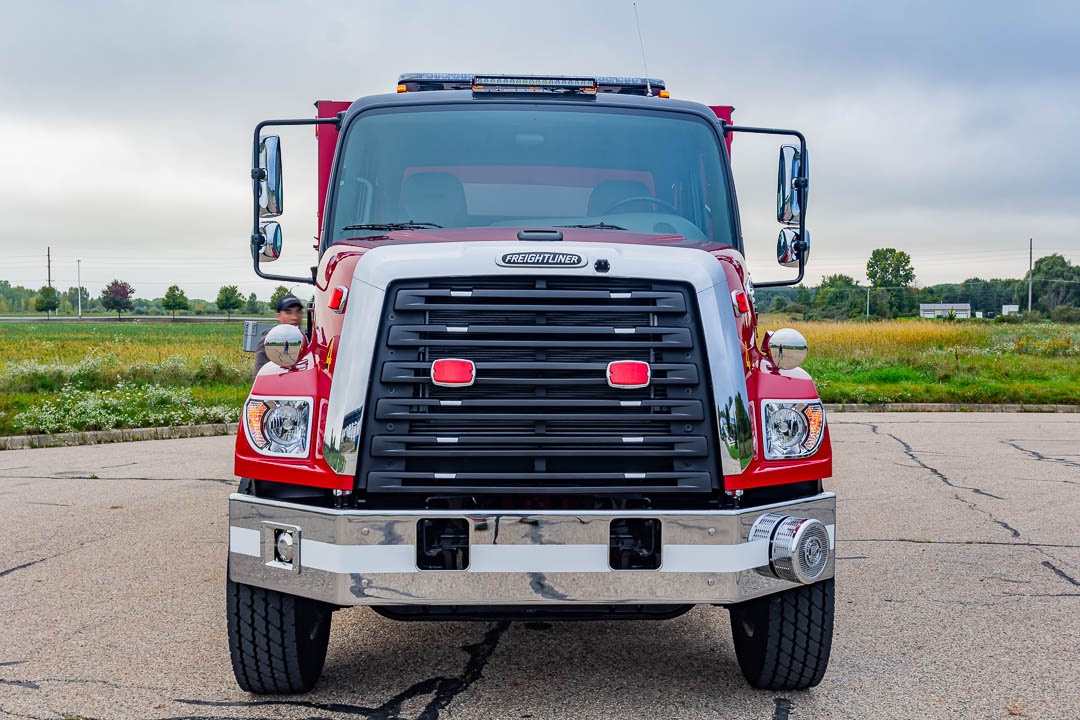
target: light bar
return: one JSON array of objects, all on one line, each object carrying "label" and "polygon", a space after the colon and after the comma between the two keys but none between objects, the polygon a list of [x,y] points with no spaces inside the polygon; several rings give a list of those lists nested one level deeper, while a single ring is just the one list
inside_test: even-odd
[{"label": "light bar", "polygon": [[657,78],[634,77],[620,76],[601,76],[596,78],[597,83],[602,86],[631,87],[639,87],[644,88],[649,85],[655,91],[662,89],[666,89],[666,84],[664,80]]},{"label": "light bar", "polygon": [[595,94],[599,88],[597,82],[594,78],[542,76],[518,76],[486,75],[473,78],[472,89],[474,93],[485,92],[528,92],[573,93]]},{"label": "light bar", "polygon": [[669,97],[664,79],[635,76],[600,76],[596,77],[572,76],[528,76],[493,74],[480,75],[459,73],[406,73],[399,76],[397,92],[409,92],[439,90],[472,90],[476,92],[534,92],[594,94],[598,92],[647,96],[651,90],[652,96]]}]

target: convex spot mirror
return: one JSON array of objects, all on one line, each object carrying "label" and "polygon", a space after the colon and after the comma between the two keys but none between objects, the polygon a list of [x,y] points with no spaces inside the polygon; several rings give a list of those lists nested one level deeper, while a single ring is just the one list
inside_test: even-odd
[{"label": "convex spot mirror", "polygon": [[259,203],[261,218],[279,217],[283,213],[282,163],[279,137],[274,135],[261,138],[259,149],[259,168],[264,172],[260,182]]},{"label": "convex spot mirror", "polygon": [[810,236],[809,231],[803,231],[802,242],[798,242],[800,237],[798,230],[794,228],[785,228],[780,231],[777,241],[777,261],[781,266],[797,268],[801,257],[804,267],[808,261],[810,242]]},{"label": "convex spot mirror", "polygon": [[794,329],[788,328],[781,328],[768,336],[764,349],[776,367],[782,370],[791,370],[800,366],[806,359],[808,352],[808,345],[803,335]]},{"label": "convex spot mirror", "polygon": [[260,230],[263,240],[260,256],[263,261],[274,261],[280,257],[282,245],[282,234],[280,226],[277,222],[269,222],[261,225]]},{"label": "convex spot mirror", "polygon": [[267,334],[264,341],[264,347],[267,358],[272,362],[286,369],[294,367],[299,361],[301,355],[305,349],[307,344],[306,338],[297,326],[286,324],[274,326]]},{"label": "convex spot mirror", "polygon": [[789,224],[798,224],[802,215],[805,211],[807,196],[807,187],[797,187],[796,181],[800,178],[808,178],[808,166],[805,158],[797,147],[790,145],[783,145],[780,150],[778,173],[777,196],[777,221]]}]

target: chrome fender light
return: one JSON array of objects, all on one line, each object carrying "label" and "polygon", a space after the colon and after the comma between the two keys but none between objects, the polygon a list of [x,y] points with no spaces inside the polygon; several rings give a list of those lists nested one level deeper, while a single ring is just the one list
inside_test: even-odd
[{"label": "chrome fender light", "polygon": [[770,513],[760,517],[751,528],[748,541],[769,540],[769,566],[758,569],[762,574],[771,575],[783,580],[805,584],[812,583],[822,575],[828,563],[830,552],[828,531],[825,525],[817,520]]}]

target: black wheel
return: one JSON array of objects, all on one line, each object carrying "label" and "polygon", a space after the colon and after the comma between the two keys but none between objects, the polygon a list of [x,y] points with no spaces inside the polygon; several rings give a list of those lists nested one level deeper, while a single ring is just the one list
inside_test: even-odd
[{"label": "black wheel", "polygon": [[241,689],[256,694],[287,694],[307,692],[313,688],[321,673],[327,650],[333,608],[320,602],[229,581],[227,585],[227,604],[229,643],[234,675]]},{"label": "black wheel", "polygon": [[730,616],[735,652],[741,669],[752,688],[770,690],[800,690],[815,686],[821,681],[829,660],[832,638],[834,610],[834,579],[819,582],[730,606]]}]

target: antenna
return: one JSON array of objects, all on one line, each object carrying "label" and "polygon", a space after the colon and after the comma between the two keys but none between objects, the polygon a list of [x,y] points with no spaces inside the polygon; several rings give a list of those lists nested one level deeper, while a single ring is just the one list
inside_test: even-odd
[{"label": "antenna", "polygon": [[641,50],[643,62],[647,92],[647,96],[651,97],[652,95],[651,86],[646,58],[645,51],[636,2],[633,5],[633,6]]}]

